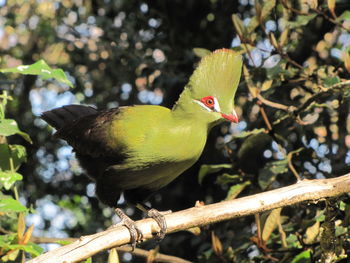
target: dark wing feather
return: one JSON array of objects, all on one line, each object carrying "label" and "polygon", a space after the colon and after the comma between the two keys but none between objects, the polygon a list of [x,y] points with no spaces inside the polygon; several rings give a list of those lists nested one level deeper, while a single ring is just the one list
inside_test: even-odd
[{"label": "dark wing feather", "polygon": [[111,136],[108,134],[111,123],[114,118],[120,112],[119,108],[116,108],[104,111],[98,111],[94,108],[82,105],[70,105],[45,112],[41,116],[44,120],[57,129],[55,137],[61,138],[67,141],[79,155],[88,155],[92,157],[96,157],[113,156],[119,152],[118,149],[113,149],[110,145]]}]

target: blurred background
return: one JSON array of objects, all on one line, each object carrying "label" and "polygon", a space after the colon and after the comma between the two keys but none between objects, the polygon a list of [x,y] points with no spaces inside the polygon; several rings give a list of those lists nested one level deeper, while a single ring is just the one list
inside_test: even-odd
[{"label": "blurred background", "polygon": [[[31,64],[43,58],[50,66],[62,68],[74,85],[74,89],[52,80],[43,80],[34,76],[0,75],[0,90],[7,90],[14,99],[8,105],[7,116],[16,120],[22,130],[28,133],[34,142],[30,145],[18,137],[10,137],[11,142],[26,145],[28,162],[19,169],[24,178],[19,187],[20,202],[36,210],[26,216],[26,224],[35,226],[33,235],[39,237],[79,237],[105,229],[119,220],[111,209],[99,203],[94,193],[94,185],[79,167],[71,147],[64,142],[50,137],[54,131],[39,118],[41,112],[70,103],[94,105],[101,109],[136,104],[152,104],[172,107],[202,55],[219,48],[232,48],[244,56],[244,73],[235,100],[240,123],[234,124],[225,123],[213,129],[201,159],[180,177],[149,200],[153,207],[162,210],[179,210],[192,207],[198,199],[207,204],[252,194],[296,183],[295,175],[309,179],[339,176],[349,172],[350,154],[350,131],[348,78],[350,70],[350,4],[347,0],[339,1],[306,0],[292,1],[241,1],[212,0],[208,1],[182,0],[171,1],[79,0],[44,1],[38,0],[0,0],[0,68]],[[324,222],[325,204],[319,203],[286,208],[281,213],[284,235],[276,230],[261,242],[256,230],[267,223],[268,213],[261,215],[259,223],[253,216],[237,219],[203,228],[198,236],[185,231],[169,235],[159,244],[148,242],[140,246],[146,250],[160,245],[159,252],[198,262],[289,262],[304,249],[310,249],[315,260],[321,257],[320,234],[308,243],[304,239],[308,228]],[[336,215],[342,227],[335,237],[342,238],[348,233],[349,199],[344,196],[335,206],[343,206]],[[145,258],[138,258],[129,253],[120,254],[121,262],[145,262]],[[141,217],[121,199],[120,204],[130,216]],[[93,262],[106,262],[106,252],[93,257]],[[348,254],[350,245],[345,239],[341,251]],[[49,250],[59,245],[42,245]]]}]

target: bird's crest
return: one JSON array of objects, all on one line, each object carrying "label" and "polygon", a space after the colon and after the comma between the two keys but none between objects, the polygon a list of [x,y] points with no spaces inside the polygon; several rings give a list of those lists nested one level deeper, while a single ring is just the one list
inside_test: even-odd
[{"label": "bird's crest", "polygon": [[186,88],[190,90],[191,97],[196,99],[208,96],[213,96],[219,100],[220,106],[223,112],[231,112],[234,104],[234,97],[240,80],[242,65],[242,57],[237,53],[228,49],[219,49],[204,57],[200,62],[198,66],[192,75]]}]

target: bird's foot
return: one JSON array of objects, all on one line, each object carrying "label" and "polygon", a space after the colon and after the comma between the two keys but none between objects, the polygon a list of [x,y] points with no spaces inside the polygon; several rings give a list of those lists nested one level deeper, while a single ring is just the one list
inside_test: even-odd
[{"label": "bird's foot", "polygon": [[130,242],[132,246],[132,250],[134,250],[137,242],[142,241],[143,236],[142,233],[137,227],[134,221],[127,216],[121,209],[117,208],[115,210],[116,214],[120,217],[121,221],[120,223],[128,229],[130,233]]},{"label": "bird's foot", "polygon": [[164,215],[167,214],[171,213],[171,210],[167,211],[161,212],[155,209],[151,209],[147,211],[147,217],[153,218],[157,223],[160,229],[156,236],[157,241],[159,242],[163,239],[164,239],[167,229],[167,226]]}]

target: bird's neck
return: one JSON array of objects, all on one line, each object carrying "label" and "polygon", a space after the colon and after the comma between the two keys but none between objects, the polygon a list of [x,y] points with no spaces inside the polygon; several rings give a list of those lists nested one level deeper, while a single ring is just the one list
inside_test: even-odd
[{"label": "bird's neck", "polygon": [[184,91],[180,94],[180,96],[178,100],[175,104],[172,109],[172,113],[174,117],[184,121],[190,123],[198,128],[207,129],[208,132],[213,126],[212,120],[207,118],[209,116],[205,116],[199,107],[199,105],[195,103],[192,96],[191,97],[191,92],[189,88],[185,87]]}]

